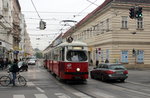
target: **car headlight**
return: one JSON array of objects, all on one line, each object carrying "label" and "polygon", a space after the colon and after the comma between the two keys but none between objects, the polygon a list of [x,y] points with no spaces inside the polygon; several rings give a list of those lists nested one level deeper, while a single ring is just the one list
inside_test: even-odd
[{"label": "car headlight", "polygon": [[78,68],[75,70],[79,72],[80,70],[80,68]]}]

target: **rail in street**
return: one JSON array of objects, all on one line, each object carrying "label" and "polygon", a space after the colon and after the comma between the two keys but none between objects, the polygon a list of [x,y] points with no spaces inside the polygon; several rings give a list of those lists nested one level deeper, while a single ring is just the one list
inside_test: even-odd
[{"label": "rail in street", "polygon": [[[21,73],[28,81],[27,82],[27,86],[25,87],[12,87],[11,85],[8,87],[4,87],[0,86],[0,94],[2,98],[148,98],[150,97],[149,74],[150,72],[147,70],[142,71],[136,70],[129,70],[129,78],[124,82],[126,83],[115,82],[117,81],[106,82],[102,82],[102,81],[89,78],[86,83],[76,82],[70,82],[66,83],[58,81],[58,80],[45,69],[41,66],[40,65],[42,63],[38,63],[39,65],[33,65],[29,66],[29,70],[30,71]],[[1,71],[0,73],[1,75],[5,74],[5,71]]]}]

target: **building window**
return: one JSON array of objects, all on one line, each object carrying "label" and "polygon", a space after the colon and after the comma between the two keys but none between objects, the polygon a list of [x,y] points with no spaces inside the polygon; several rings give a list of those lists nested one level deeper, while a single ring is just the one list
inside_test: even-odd
[{"label": "building window", "polygon": [[123,50],[122,52],[121,50],[121,62],[124,63],[128,63],[128,51],[127,50]]},{"label": "building window", "polygon": [[107,19],[106,22],[106,31],[109,31],[109,19]]},{"label": "building window", "polygon": [[137,50],[137,63],[143,63],[144,61],[144,51],[142,50]]},{"label": "building window", "polygon": [[100,22],[100,29],[102,35],[104,32],[104,22]]},{"label": "building window", "polygon": [[143,29],[143,18],[139,18],[138,20],[137,18],[137,29]]},{"label": "building window", "polygon": [[127,16],[122,16],[122,27],[123,29],[127,29]]}]

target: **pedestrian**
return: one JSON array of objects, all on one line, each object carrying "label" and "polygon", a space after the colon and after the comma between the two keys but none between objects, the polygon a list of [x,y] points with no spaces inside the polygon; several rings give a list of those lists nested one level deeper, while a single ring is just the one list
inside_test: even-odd
[{"label": "pedestrian", "polygon": [[91,58],[90,63],[90,65],[93,66],[93,60]]},{"label": "pedestrian", "polygon": [[4,61],[4,68],[7,68],[8,66],[8,62],[9,64],[8,59],[9,58],[5,58]]},{"label": "pedestrian", "polygon": [[4,66],[4,62],[3,58],[0,58],[0,67],[3,71]]},{"label": "pedestrian", "polygon": [[105,63],[109,63],[109,60],[107,59],[106,58]]},{"label": "pedestrian", "polygon": [[96,50],[96,67],[98,67],[99,63],[99,54],[97,48]]},{"label": "pedestrian", "polygon": [[17,72],[19,72],[18,61],[17,59],[14,59],[14,61],[9,70],[11,73],[12,71],[12,77],[13,75],[12,80],[13,86],[15,86],[15,81]]},{"label": "pedestrian", "polygon": [[96,67],[98,67],[99,63],[98,59],[97,61],[96,59]]}]

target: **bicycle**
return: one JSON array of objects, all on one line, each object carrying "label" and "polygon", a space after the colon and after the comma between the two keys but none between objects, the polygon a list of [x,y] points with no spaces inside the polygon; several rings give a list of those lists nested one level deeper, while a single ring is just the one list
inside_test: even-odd
[{"label": "bicycle", "polygon": [[[10,72],[8,72],[8,75],[1,76],[0,79],[0,84],[3,86],[9,86],[12,82],[12,76]],[[16,85],[22,86],[26,86],[27,82],[25,78],[19,74],[19,73],[18,71],[15,81]]]}]

